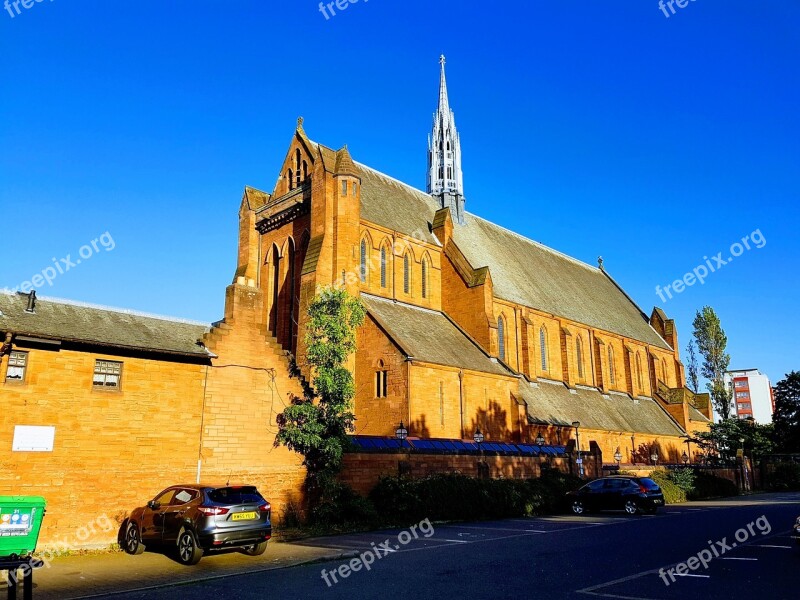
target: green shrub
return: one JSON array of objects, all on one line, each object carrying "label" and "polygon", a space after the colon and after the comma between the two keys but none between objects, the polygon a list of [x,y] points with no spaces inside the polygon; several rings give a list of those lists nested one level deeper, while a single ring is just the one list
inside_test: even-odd
[{"label": "green shrub", "polygon": [[349,486],[343,483],[337,481],[327,484],[322,500],[309,512],[309,525],[339,526],[348,525],[375,526],[379,524],[378,514],[372,502],[368,499],[358,494]]},{"label": "green shrub", "polygon": [[672,480],[670,472],[659,470],[653,472],[650,477],[660,486],[664,495],[665,504],[676,504],[686,502],[688,493]]},{"label": "green shrub", "polygon": [[736,485],[733,481],[700,471],[696,473],[693,490],[688,494],[689,499],[694,500],[733,496],[738,495],[738,489]]},{"label": "green shrub", "polygon": [[695,470],[691,468],[686,467],[669,471],[669,478],[673,483],[687,494],[693,490],[695,485],[696,475]]},{"label": "green shrub", "polygon": [[383,521],[388,524],[402,524],[415,522],[427,518],[434,520],[466,520],[495,519],[519,516],[529,516],[552,512],[560,507],[565,494],[583,484],[580,479],[554,471],[546,470],[539,479],[520,480],[502,479],[477,479],[458,474],[439,474],[416,480],[393,477],[383,477],[370,493],[370,498]]},{"label": "green shrub", "polygon": [[778,491],[795,491],[800,490],[800,464],[790,463],[778,463],[771,474],[769,480],[769,488]]}]

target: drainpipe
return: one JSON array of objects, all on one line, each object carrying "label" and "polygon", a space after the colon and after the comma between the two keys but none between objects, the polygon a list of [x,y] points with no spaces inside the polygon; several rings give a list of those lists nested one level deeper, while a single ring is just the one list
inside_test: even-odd
[{"label": "drainpipe", "polygon": [[459,394],[460,416],[460,421],[461,439],[465,439],[464,426],[464,415],[463,392],[463,370],[459,370],[458,376],[459,378]]}]

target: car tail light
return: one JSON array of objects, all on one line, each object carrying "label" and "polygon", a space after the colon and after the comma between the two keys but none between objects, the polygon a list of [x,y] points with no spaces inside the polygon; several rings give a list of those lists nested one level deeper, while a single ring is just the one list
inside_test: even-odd
[{"label": "car tail light", "polygon": [[644,485],[640,485],[639,488],[640,493],[645,494],[647,494],[648,490]]},{"label": "car tail light", "polygon": [[222,515],[229,513],[229,508],[200,506],[198,509],[200,512],[207,516]]},{"label": "car tail light", "polygon": [[271,509],[271,505],[268,501],[260,506],[259,507],[259,511],[262,512],[269,512]]}]

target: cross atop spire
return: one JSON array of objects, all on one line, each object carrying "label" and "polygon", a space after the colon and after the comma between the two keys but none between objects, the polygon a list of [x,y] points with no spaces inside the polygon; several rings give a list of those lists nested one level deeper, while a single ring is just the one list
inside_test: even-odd
[{"label": "cross atop spire", "polygon": [[439,198],[442,207],[450,206],[454,222],[463,223],[464,202],[463,193],[463,179],[461,167],[461,155],[460,138],[455,125],[454,114],[450,107],[445,72],[446,56],[440,55],[440,85],[438,106],[434,118],[432,133],[429,137],[428,152],[428,172],[427,192]]}]

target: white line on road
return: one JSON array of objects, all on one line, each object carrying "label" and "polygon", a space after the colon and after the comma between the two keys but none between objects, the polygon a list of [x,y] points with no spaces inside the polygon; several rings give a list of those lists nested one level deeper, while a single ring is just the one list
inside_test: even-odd
[{"label": "white line on road", "polygon": [[751,547],[768,548],[789,549],[793,548],[791,547],[793,546],[784,545],[751,545]]},{"label": "white line on road", "polygon": [[758,561],[758,559],[756,558],[733,557],[732,557],[722,557],[719,559],[724,560],[730,560],[749,561]]},{"label": "white line on road", "polygon": [[710,576],[708,575],[694,574],[686,573],[682,574],[678,573],[674,573],[675,576],[685,577],[706,578],[710,578]]},{"label": "white line on road", "polygon": [[451,528],[454,529],[472,529],[476,530],[497,531],[511,531],[519,533],[522,532],[527,532],[546,533],[546,531],[542,530],[523,529],[513,528],[491,527],[475,526],[460,525],[456,525]]}]

